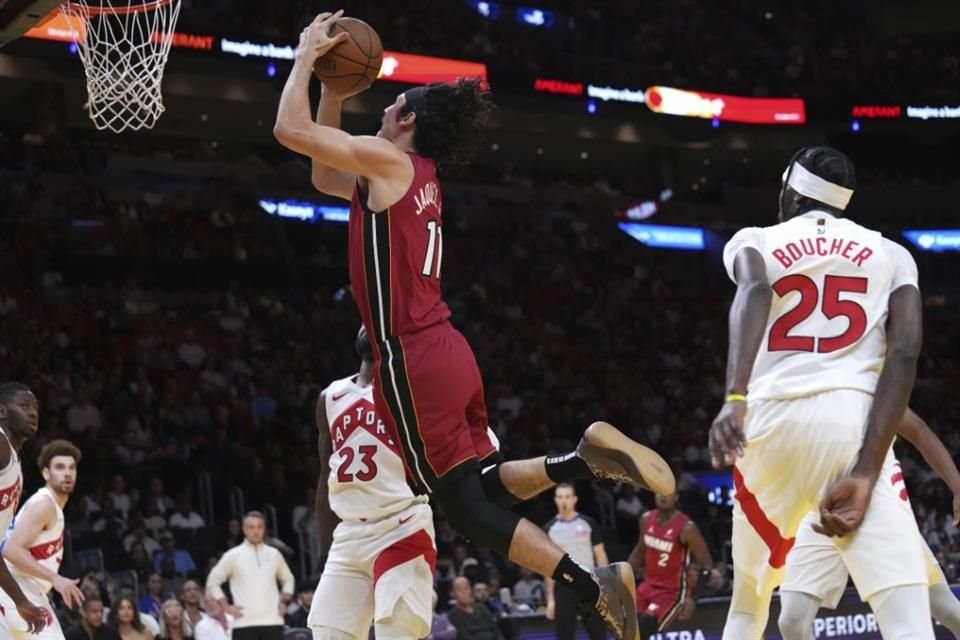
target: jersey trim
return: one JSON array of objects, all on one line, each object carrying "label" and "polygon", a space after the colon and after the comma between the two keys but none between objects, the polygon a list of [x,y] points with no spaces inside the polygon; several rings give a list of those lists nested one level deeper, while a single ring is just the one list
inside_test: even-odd
[{"label": "jersey trim", "polygon": [[684,552],[683,563],[680,570],[680,579],[678,595],[677,599],[660,619],[658,627],[658,631],[664,631],[674,620],[679,614],[687,595],[689,587],[689,566],[690,552],[688,547]]},{"label": "jersey trim", "polygon": [[733,480],[736,492],[735,498],[740,504],[746,518],[751,527],[757,532],[768,548],[770,555],[768,562],[771,567],[775,569],[781,568],[785,565],[786,557],[796,541],[795,536],[785,540],[775,524],[771,522],[762,509],[755,495],[745,486],[743,476],[735,465],[732,471]]},{"label": "jersey trim", "polygon": [[436,569],[437,552],[432,539],[425,530],[421,529],[411,535],[396,542],[380,553],[374,563],[373,570],[373,580],[375,585],[384,574],[392,569],[418,557],[423,557],[428,564],[432,574]]}]

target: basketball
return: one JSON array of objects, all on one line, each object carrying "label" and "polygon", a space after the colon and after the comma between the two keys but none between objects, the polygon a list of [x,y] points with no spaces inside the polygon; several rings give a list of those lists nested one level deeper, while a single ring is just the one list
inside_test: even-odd
[{"label": "basketball", "polygon": [[378,76],[383,60],[383,49],[380,37],[370,25],[359,19],[344,17],[339,19],[331,30],[331,37],[344,30],[350,34],[351,38],[339,44],[315,62],[314,73],[326,85],[338,92],[351,92],[368,88]]}]

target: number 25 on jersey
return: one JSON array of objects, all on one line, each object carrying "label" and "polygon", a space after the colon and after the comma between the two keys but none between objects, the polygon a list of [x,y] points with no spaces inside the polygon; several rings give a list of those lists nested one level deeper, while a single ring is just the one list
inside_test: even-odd
[{"label": "number 25 on jersey", "polygon": [[[868,278],[828,275],[824,278],[822,298],[820,290],[815,282],[806,275],[793,274],[784,277],[773,284],[773,291],[782,298],[793,291],[801,294],[798,303],[774,322],[769,330],[768,351],[792,351],[830,353],[851,346],[863,337],[867,327],[867,313],[857,301],[840,298],[841,294],[866,294],[868,287]],[[836,336],[820,336],[794,335],[790,333],[796,326],[807,319],[816,311],[818,303],[823,315],[829,320],[839,317],[845,318],[848,324],[846,330]]]}]

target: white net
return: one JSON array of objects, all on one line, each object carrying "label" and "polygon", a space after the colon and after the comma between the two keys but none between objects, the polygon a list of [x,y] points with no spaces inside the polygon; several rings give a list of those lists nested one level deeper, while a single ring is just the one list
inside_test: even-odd
[{"label": "white net", "polygon": [[131,0],[75,0],[61,4],[61,12],[80,35],[77,45],[85,68],[89,116],[98,129],[119,132],[153,127],[164,110],[161,88],[162,77],[169,53],[180,8],[180,0],[155,0],[147,2]]}]

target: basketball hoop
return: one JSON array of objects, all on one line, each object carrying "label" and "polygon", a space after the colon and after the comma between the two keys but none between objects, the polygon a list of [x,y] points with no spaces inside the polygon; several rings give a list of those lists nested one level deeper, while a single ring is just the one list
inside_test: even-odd
[{"label": "basketball hoop", "polygon": [[152,128],[164,110],[161,87],[164,68],[168,57],[181,4],[180,0],[154,0],[145,2],[133,0],[71,0],[60,5],[61,12],[78,34],[78,49],[85,69],[89,116],[97,129],[117,132]]}]

